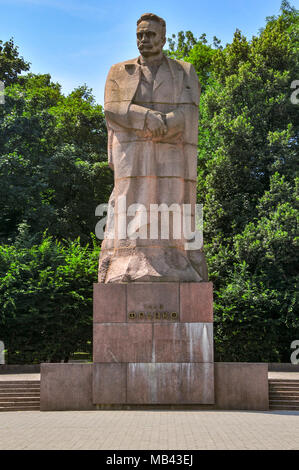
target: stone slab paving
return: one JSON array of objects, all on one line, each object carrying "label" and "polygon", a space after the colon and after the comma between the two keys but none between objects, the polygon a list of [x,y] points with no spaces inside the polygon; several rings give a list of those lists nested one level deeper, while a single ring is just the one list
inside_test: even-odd
[{"label": "stone slab paving", "polygon": [[224,411],[104,411],[48,412],[29,411],[25,412],[0,412],[0,449],[11,450],[19,449],[74,450],[80,449],[125,450],[186,450],[264,449],[299,450],[299,412],[291,411],[258,412]]},{"label": "stone slab paving", "polygon": [[[234,411],[96,411],[50,412],[28,411],[24,412],[0,412],[0,450],[39,449],[65,449],[142,450],[204,450],[283,449],[299,450],[299,411],[280,411],[258,412]],[[39,380],[40,374],[0,374],[0,380]],[[299,373],[291,372],[269,372],[269,378],[299,379]]]}]

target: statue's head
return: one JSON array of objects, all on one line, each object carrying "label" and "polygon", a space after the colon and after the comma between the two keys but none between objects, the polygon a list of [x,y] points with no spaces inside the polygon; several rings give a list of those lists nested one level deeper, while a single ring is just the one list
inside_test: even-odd
[{"label": "statue's head", "polygon": [[141,16],[137,22],[137,46],[141,55],[145,57],[156,56],[160,54],[166,41],[166,24],[164,20],[158,16],[152,13],[146,13]]}]

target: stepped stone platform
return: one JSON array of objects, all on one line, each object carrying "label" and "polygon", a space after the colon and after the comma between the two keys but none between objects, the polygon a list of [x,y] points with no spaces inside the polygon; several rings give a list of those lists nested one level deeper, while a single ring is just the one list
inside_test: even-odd
[{"label": "stepped stone platform", "polygon": [[[196,409],[233,410],[269,410],[268,377],[268,365],[261,363],[214,363],[214,382],[215,404],[193,403],[168,403],[164,401],[159,403],[131,403],[109,399],[110,405],[106,402],[95,403],[93,387],[93,364],[60,364],[49,363],[41,365],[41,411],[116,409],[183,409]],[[114,381],[114,386],[117,390],[114,396],[120,393],[118,383]],[[106,386],[103,378],[103,390]],[[96,384],[100,383],[96,377]]]},{"label": "stepped stone platform", "polygon": [[[0,374],[0,411],[35,411],[40,410],[40,374]],[[269,410],[295,411],[299,411],[299,372],[268,372],[269,396]],[[222,404],[220,403],[221,395],[216,387],[216,397],[219,405],[191,406],[192,409],[224,409],[229,403],[224,403],[223,398],[225,398],[228,383],[231,379],[231,375],[228,375],[226,384],[222,393]],[[107,406],[103,405],[97,407],[93,405],[91,400],[87,403],[83,393],[82,398],[82,403],[78,402],[79,395],[74,394],[73,397],[77,403],[72,403],[71,408],[87,407],[87,409],[107,409]],[[237,396],[242,396],[240,388],[231,399],[232,409],[243,409],[236,400]],[[225,362],[222,367],[215,363],[216,378],[220,374],[227,375],[225,369]],[[171,406],[155,405],[152,409],[171,409]],[[67,378],[62,375],[61,381],[66,387]],[[235,370],[235,376],[239,375],[241,370],[239,366]],[[140,406],[140,409],[150,409],[148,406]],[[117,404],[113,407],[111,404],[110,409],[118,409]],[[252,394],[252,390],[247,389],[248,396]],[[187,409],[186,405],[181,405],[181,409]],[[91,387],[87,385],[90,394],[91,396]],[[85,371],[89,372],[84,365],[82,365]],[[178,405],[173,409],[180,409]],[[84,373],[82,377],[84,383]],[[53,393],[57,395],[57,390]],[[250,406],[255,406],[252,402]],[[50,368],[53,364],[49,364]],[[250,382],[250,376],[248,378]]]},{"label": "stepped stone platform", "polygon": [[[23,376],[16,379],[13,379],[9,376],[2,376],[0,382],[0,412],[7,411],[32,411],[40,409],[40,380],[24,380]],[[2,378],[6,377],[6,379]]]},{"label": "stepped stone platform", "polygon": [[[293,378],[283,378],[269,378],[269,410],[299,410],[299,376],[297,379]],[[285,375],[289,377],[291,373]],[[292,374],[298,376],[299,374]]]}]

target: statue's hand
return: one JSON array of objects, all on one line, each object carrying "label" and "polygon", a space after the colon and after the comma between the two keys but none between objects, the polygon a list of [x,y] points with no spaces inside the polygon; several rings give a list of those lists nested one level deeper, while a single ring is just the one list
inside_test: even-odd
[{"label": "statue's hand", "polygon": [[151,132],[153,138],[154,137],[160,137],[166,134],[167,130],[167,127],[162,117],[161,113],[150,110],[147,115],[145,124],[147,129]]},{"label": "statue's hand", "polygon": [[173,133],[179,132],[183,132],[184,128],[184,114],[179,110],[174,111],[176,112],[171,112],[167,114],[166,115],[166,121],[168,129]]}]

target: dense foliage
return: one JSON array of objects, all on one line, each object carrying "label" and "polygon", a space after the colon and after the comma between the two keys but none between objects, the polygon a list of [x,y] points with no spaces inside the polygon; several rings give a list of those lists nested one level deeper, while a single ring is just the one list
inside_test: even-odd
[{"label": "dense foliage", "polygon": [[92,316],[92,284],[97,278],[97,260],[99,249],[90,237],[96,226],[95,208],[99,204],[107,201],[113,185],[113,175],[107,164],[107,133],[102,107],[96,104],[90,90],[85,86],[79,87],[67,96],[62,94],[60,85],[51,81],[50,75],[19,74],[28,70],[28,64],[20,57],[11,39],[4,44],[0,43],[0,77],[5,83],[5,104],[0,106],[0,286],[0,336],[8,350],[8,362],[26,362],[45,360],[64,360],[77,350],[90,351]]},{"label": "dense foliage", "polygon": [[[190,32],[180,32],[169,40],[168,56],[193,63],[202,85],[199,130],[198,165],[198,202],[203,203],[205,223],[204,239],[211,279],[214,284],[216,361],[290,361],[290,343],[299,337],[299,319],[296,299],[298,232],[298,159],[299,105],[290,101],[292,81],[299,80],[299,13],[284,0],[279,17],[269,17],[259,35],[249,40],[237,29],[231,44],[223,46],[215,36],[212,44],[208,44],[205,33],[197,38]],[[75,350],[90,351],[92,310],[91,305],[92,282],[96,281],[98,246],[90,239],[96,222],[94,211],[98,203],[107,202],[112,186],[112,175],[106,163],[106,131],[102,108],[95,103],[90,90],[85,85],[64,96],[58,83],[52,83],[50,75],[19,74],[30,66],[20,57],[12,40],[0,45],[0,79],[6,83],[5,106],[0,106],[0,279],[0,337],[8,349],[10,362],[25,362],[51,360],[67,360]]]},{"label": "dense foliage", "polygon": [[14,45],[13,38],[8,41],[4,42],[0,40],[0,80],[7,86],[13,83],[17,82],[19,74],[24,71],[28,71],[30,67],[29,63],[24,61],[23,57],[19,57],[18,48]]},{"label": "dense foliage", "polygon": [[61,93],[60,85],[53,83],[49,75],[37,75],[29,74],[19,78],[18,82],[5,89],[5,105],[0,107],[0,200],[1,204],[0,221],[0,240],[13,242],[18,233],[20,225],[27,224],[30,233],[38,239],[46,228],[50,234],[60,239],[68,237],[72,239],[80,236],[83,243],[88,242],[96,222],[94,212],[97,205],[107,201],[112,187],[113,177],[106,161],[106,152],[107,138],[102,106],[96,105],[89,89],[85,86],[78,88],[66,97]]},{"label": "dense foliage", "polygon": [[39,244],[30,246],[26,245],[26,234],[22,233],[13,245],[0,245],[0,295],[2,303],[1,307],[0,326],[1,335],[5,342],[10,363],[50,362],[68,361],[69,357],[76,351],[91,353],[92,323],[92,287],[97,269],[99,249],[94,244],[94,249],[80,245],[79,240],[62,243],[45,236]]},{"label": "dense foliage", "polygon": [[172,45],[172,56],[180,58],[185,51],[184,59],[193,63],[200,78],[205,69],[204,90],[201,100],[199,130],[198,199],[204,206],[205,229],[204,234],[211,279],[215,287],[215,327],[216,359],[231,361],[282,361],[289,362],[291,341],[299,337],[299,318],[296,300],[298,233],[297,229],[298,209],[299,105],[291,102],[292,82],[299,77],[299,12],[283,1],[280,17],[270,17],[258,36],[249,41],[237,30],[231,43],[224,48],[207,45],[200,39],[190,44],[190,35],[184,40]]}]

